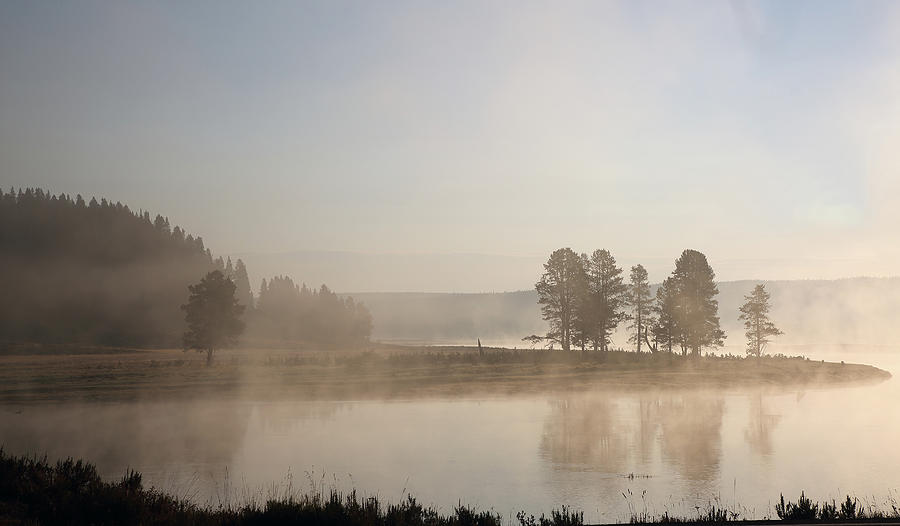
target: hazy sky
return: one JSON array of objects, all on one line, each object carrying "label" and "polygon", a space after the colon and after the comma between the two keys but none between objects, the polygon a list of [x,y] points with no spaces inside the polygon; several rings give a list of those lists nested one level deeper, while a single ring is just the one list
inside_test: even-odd
[{"label": "hazy sky", "polygon": [[740,277],[792,278],[898,274],[900,210],[900,3],[880,2],[452,2],[38,2],[0,1],[0,182],[4,186],[40,186],[55,192],[103,196],[162,214],[203,237],[215,253],[269,253],[305,250],[405,253],[481,253],[532,259],[564,245],[586,252],[604,246],[628,263],[653,258],[672,260],[687,246],[707,252],[714,264],[743,261]]}]

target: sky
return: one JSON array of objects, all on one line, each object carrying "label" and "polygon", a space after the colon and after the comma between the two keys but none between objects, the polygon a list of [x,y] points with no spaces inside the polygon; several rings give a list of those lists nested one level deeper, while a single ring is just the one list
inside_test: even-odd
[{"label": "sky", "polygon": [[[900,208],[900,4],[893,2],[342,2],[109,2],[44,2],[0,1],[0,185],[103,197],[160,214],[200,236],[215,253],[236,255],[277,268],[330,280],[337,290],[510,290],[532,287],[549,252],[564,245],[585,252],[607,247],[625,266],[645,261],[672,262],[685,247],[706,252],[721,279],[791,279],[900,275]],[[337,254],[361,266],[325,275],[296,263],[306,254]],[[493,261],[433,271],[428,263],[442,257]],[[403,271],[367,273],[365,261],[395,259]],[[651,280],[664,277],[662,264]]]}]

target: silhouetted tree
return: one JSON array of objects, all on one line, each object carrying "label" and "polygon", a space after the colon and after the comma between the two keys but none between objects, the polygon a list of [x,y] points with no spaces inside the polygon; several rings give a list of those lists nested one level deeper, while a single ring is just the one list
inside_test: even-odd
[{"label": "silhouetted tree", "polygon": [[236,289],[236,296],[240,304],[244,305],[248,309],[254,309],[254,299],[252,291],[250,287],[249,277],[245,265],[241,259],[237,259],[233,267],[229,257],[225,270],[225,275],[235,283]]},{"label": "silhouetted tree", "polygon": [[585,324],[588,328],[589,340],[592,344],[594,350],[608,351],[611,335],[625,316],[624,307],[626,300],[627,287],[623,281],[621,268],[617,266],[615,258],[605,249],[593,251],[590,258],[584,258],[586,279],[586,301],[582,302],[581,307],[586,311],[584,316]]},{"label": "silhouetted tree", "polygon": [[749,295],[745,296],[746,301],[740,308],[741,314],[738,319],[744,321],[746,330],[745,334],[747,338],[747,354],[756,357],[760,357],[764,351],[771,337],[783,334],[769,319],[768,315],[770,308],[770,295],[766,290],[764,284],[757,284]]},{"label": "silhouetted tree", "polygon": [[236,288],[233,282],[224,275],[222,271],[217,270],[209,273],[197,284],[189,286],[190,294],[187,304],[182,306],[188,327],[183,337],[184,349],[195,349],[199,352],[206,352],[208,365],[212,362],[213,352],[220,348],[233,345],[244,329],[244,324],[240,317],[246,308],[239,304],[234,294]]},{"label": "silhouetted tree", "polygon": [[553,252],[544,266],[545,271],[535,286],[539,298],[543,319],[549,322],[550,328],[546,337],[549,341],[559,343],[565,352],[570,350],[575,324],[575,317],[580,295],[584,285],[585,276],[581,258],[571,248],[562,248]]},{"label": "silhouetted tree", "polygon": [[672,353],[673,347],[679,340],[678,328],[675,320],[677,305],[678,294],[674,278],[669,277],[657,288],[653,310],[655,318],[654,323],[651,327],[655,343],[651,346],[649,341],[645,339],[645,343],[655,350],[664,351]]},{"label": "silhouetted tree", "polygon": [[676,267],[672,275],[677,293],[677,301],[675,309],[675,321],[682,340],[683,352],[689,350],[694,355],[699,356],[703,347],[724,345],[725,333],[719,328],[718,301],[714,298],[719,292],[714,280],[715,275],[705,255],[695,250],[687,249],[676,261]]},{"label": "silhouetted tree", "polygon": [[642,344],[647,338],[648,328],[653,325],[652,314],[652,298],[647,271],[641,264],[631,267],[630,281],[627,298],[628,304],[631,308],[631,323],[629,327],[635,332],[629,337],[629,342],[636,344],[636,352],[641,352]]},{"label": "silhouetted tree", "polygon": [[598,315],[596,307],[592,298],[589,293],[586,270],[589,265],[589,260],[587,254],[583,253],[579,256],[584,275],[579,280],[575,291],[576,297],[573,317],[571,339],[571,345],[579,348],[584,351],[595,335]]}]

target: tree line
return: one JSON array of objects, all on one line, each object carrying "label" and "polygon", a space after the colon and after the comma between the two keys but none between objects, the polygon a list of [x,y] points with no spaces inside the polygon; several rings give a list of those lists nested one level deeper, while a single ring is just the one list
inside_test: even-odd
[{"label": "tree line", "polygon": [[368,340],[373,327],[372,317],[365,305],[354,301],[352,297],[340,297],[323,284],[317,289],[310,289],[305,283],[298,285],[288,276],[276,276],[267,281],[262,281],[252,329],[257,334],[275,336],[283,340],[335,344],[359,344]]},{"label": "tree line", "polygon": [[180,346],[185,326],[184,312],[179,308],[189,296],[189,287],[215,271],[234,286],[233,297],[243,309],[243,319],[249,329],[261,334],[268,318],[291,319],[296,326],[304,325],[304,314],[316,320],[307,324],[321,330],[278,331],[270,340],[285,332],[315,342],[343,342],[367,339],[371,331],[371,321],[351,327],[343,319],[348,315],[331,304],[341,303],[343,309],[364,312],[364,307],[330,293],[317,292],[322,308],[306,308],[286,314],[277,311],[288,306],[271,304],[257,313],[257,301],[252,292],[245,262],[214,257],[202,240],[169,223],[168,218],[141,210],[135,211],[119,202],[64,194],[54,195],[39,188],[0,191],[0,318],[0,343],[70,343],[145,347]]},{"label": "tree line", "polygon": [[[534,344],[545,340],[551,347],[557,344],[564,350],[591,348],[596,351],[609,351],[612,335],[623,322],[628,322],[629,341],[637,352],[647,349],[652,352],[679,352],[683,355],[699,356],[703,349],[723,346],[726,334],[720,329],[715,274],[703,252],[685,249],[676,261],[673,272],[652,291],[646,269],[639,264],[630,268],[629,282],[625,282],[622,269],[608,250],[600,249],[590,254],[578,254],[570,248],[560,248],[551,254],[535,287],[543,319],[549,323],[549,329],[545,336],[532,335],[523,339]],[[747,329],[748,354],[760,356],[771,337],[781,333],[768,318],[769,296],[761,283],[747,298],[740,315]]]}]

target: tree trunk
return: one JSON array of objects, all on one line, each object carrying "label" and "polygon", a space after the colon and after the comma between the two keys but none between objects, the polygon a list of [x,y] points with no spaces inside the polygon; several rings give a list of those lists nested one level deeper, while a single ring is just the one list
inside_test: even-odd
[{"label": "tree trunk", "polygon": [[640,306],[637,310],[637,315],[635,318],[637,330],[637,352],[641,354],[641,346],[642,342],[641,340],[642,326],[642,322],[640,312]]},{"label": "tree trunk", "polygon": [[206,365],[209,366],[212,364],[213,349],[211,348],[206,349],[207,357]]},{"label": "tree trunk", "polygon": [[656,353],[658,348],[658,342],[656,346],[650,344],[650,342],[647,333],[647,331],[644,331],[644,335],[643,335],[647,345],[651,352]]}]

